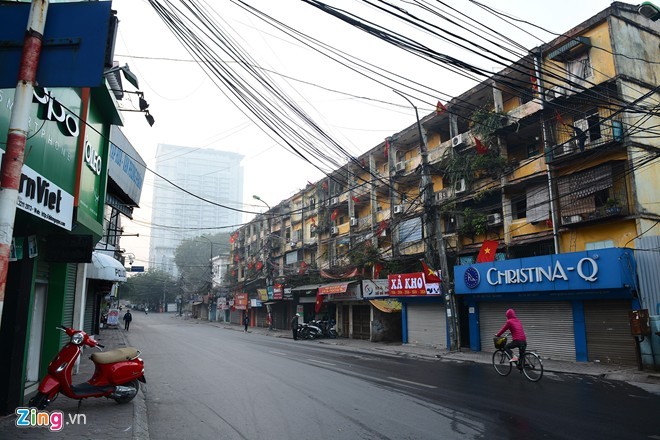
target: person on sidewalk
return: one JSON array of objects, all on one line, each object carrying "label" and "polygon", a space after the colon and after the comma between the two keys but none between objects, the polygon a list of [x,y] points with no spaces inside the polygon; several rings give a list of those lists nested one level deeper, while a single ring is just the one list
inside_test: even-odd
[{"label": "person on sidewalk", "polygon": [[518,362],[519,357],[513,355],[512,348],[517,347],[520,355],[526,348],[527,343],[526,340],[526,336],[521,322],[516,316],[514,309],[508,309],[505,314],[507,319],[506,323],[496,335],[496,337],[500,337],[507,330],[511,331],[512,341],[505,346],[505,350],[509,355],[511,357],[510,362]]},{"label": "person on sidewalk", "polygon": [[297,339],[298,333],[298,322],[300,315],[301,314],[296,313],[293,317],[291,321],[291,325],[292,335],[295,342],[298,338]]},{"label": "person on sidewalk", "polygon": [[129,331],[130,324],[132,320],[132,315],[129,308],[127,310],[123,318],[123,320],[125,324],[125,330],[128,331]]},{"label": "person on sidewalk", "polygon": [[249,318],[248,314],[246,313],[244,316],[243,320],[244,328],[244,332],[247,332],[248,330],[248,326],[250,321]]}]

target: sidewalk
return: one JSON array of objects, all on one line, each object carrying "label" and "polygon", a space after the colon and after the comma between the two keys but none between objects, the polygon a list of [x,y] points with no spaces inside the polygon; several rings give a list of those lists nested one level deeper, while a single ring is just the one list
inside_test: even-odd
[{"label": "sidewalk", "polygon": [[[344,349],[400,356],[431,358],[447,361],[464,362],[472,362],[486,364],[492,364],[492,354],[487,352],[475,352],[467,350],[456,352],[446,352],[431,348],[409,344],[381,342],[377,343],[363,340],[339,338],[334,340],[330,339],[321,339],[313,341],[303,341],[303,343],[314,343],[338,346]],[[576,374],[600,377],[605,379],[637,383],[655,384],[660,385],[660,372],[640,371],[635,367],[604,364],[589,362],[575,362],[543,359],[544,370],[548,372]],[[290,331],[280,330],[270,330],[266,328],[250,327],[250,332],[285,338],[292,338]],[[234,324],[216,322],[211,324],[223,328],[243,331],[241,326]]]},{"label": "sidewalk", "polygon": [[[17,416],[13,414],[0,418],[0,439],[74,439],[112,438],[114,440],[126,440],[149,439],[147,414],[143,387],[144,383],[140,382],[141,389],[136,397],[130,403],[120,405],[110,399],[102,398],[91,398],[83,400],[78,413],[78,401],[61,395],[45,409],[50,412],[59,411],[63,413],[63,426],[60,432],[51,432],[47,427],[15,427]],[[102,329],[97,341],[105,346],[104,351],[128,346],[126,335],[123,329]],[[79,373],[73,377],[74,384],[85,382],[93,375],[94,367],[89,357],[93,353],[92,349],[86,348],[81,357]],[[81,414],[76,424],[69,421],[77,414]]]}]

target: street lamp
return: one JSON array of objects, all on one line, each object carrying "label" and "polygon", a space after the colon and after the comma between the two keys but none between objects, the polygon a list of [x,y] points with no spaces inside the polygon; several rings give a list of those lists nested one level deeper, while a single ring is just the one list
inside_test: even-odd
[{"label": "street lamp", "polygon": [[273,208],[270,207],[270,205],[257,195],[253,195],[252,198],[261,202],[267,207],[269,211]]}]

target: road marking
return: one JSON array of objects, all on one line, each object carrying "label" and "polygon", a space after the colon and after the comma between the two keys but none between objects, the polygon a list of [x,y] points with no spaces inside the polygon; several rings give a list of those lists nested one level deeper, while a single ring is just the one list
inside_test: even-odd
[{"label": "road marking", "polygon": [[397,378],[395,377],[388,377],[388,379],[408,384],[424,387],[432,389],[436,389],[438,387],[425,384],[415,382]]},{"label": "road marking", "polygon": [[313,359],[307,359],[308,361],[325,365],[330,366],[336,366],[336,364],[325,362]]},{"label": "road marking", "polygon": [[286,356],[286,353],[274,351],[270,351],[270,353],[279,355]]}]

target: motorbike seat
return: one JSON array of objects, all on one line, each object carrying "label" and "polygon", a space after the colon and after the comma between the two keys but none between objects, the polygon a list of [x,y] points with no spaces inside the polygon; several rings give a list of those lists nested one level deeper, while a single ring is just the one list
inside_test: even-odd
[{"label": "motorbike seat", "polygon": [[120,348],[104,352],[97,352],[92,354],[90,358],[94,363],[101,364],[108,364],[123,361],[135,359],[139,356],[140,352],[139,350],[133,347],[126,347],[124,348]]}]

